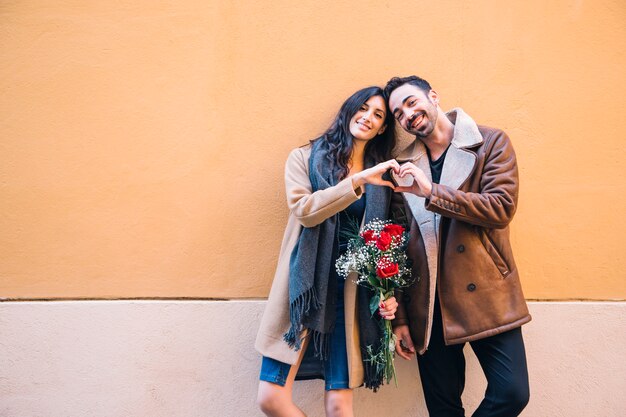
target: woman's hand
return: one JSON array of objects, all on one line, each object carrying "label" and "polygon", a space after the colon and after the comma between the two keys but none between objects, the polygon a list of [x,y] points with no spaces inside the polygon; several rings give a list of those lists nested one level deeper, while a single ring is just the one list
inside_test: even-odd
[{"label": "woman's hand", "polygon": [[400,166],[399,164],[394,158],[385,162],[380,163],[373,167],[364,170],[357,173],[352,176],[353,183],[355,188],[360,187],[367,183],[374,185],[386,186],[394,189],[396,188],[392,182],[382,179],[382,176],[390,169],[399,174]]},{"label": "woman's hand", "polygon": [[382,318],[389,320],[393,320],[395,317],[395,313],[397,310],[398,304],[395,298],[393,296],[381,302],[379,306],[379,312]]},{"label": "woman's hand", "polygon": [[398,176],[402,178],[408,175],[412,176],[414,180],[411,186],[399,186],[394,189],[395,192],[408,192],[424,198],[430,198],[432,190],[432,184],[423,171],[412,163],[404,163],[399,169]]}]

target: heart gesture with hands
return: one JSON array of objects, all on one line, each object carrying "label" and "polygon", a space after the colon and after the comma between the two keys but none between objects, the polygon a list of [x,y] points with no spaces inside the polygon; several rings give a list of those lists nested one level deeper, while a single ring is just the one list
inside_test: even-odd
[{"label": "heart gesture with hands", "polygon": [[359,172],[353,175],[353,183],[355,187],[359,187],[365,184],[369,184],[389,187],[395,190],[396,188],[392,182],[384,179],[381,177],[390,169],[395,173],[400,173],[400,166],[395,159],[392,159],[387,161],[380,163],[375,166]]},{"label": "heart gesture with hands", "polygon": [[406,178],[413,178],[412,184],[407,186],[405,185],[393,188],[395,192],[408,192],[424,198],[431,198],[432,184],[422,169],[409,162],[399,167],[397,177],[405,180],[400,182],[407,183]]}]

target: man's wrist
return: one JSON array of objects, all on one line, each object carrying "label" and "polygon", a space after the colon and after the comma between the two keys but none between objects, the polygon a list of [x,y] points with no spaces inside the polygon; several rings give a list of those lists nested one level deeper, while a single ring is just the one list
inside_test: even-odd
[{"label": "man's wrist", "polygon": [[432,196],[432,190],[433,188],[432,183],[428,182],[425,184],[419,184],[415,187],[416,191],[413,193],[417,195],[417,196],[422,197],[426,199],[430,199]]}]

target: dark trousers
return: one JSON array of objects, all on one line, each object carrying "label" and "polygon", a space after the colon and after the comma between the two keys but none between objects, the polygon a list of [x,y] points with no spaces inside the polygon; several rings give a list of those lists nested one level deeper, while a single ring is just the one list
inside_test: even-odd
[{"label": "dark trousers", "polygon": [[[528,403],[529,397],[528,375],[525,350],[520,327],[513,330],[483,339],[469,342],[478,359],[488,382],[485,397],[472,417],[517,417]],[[424,355],[418,355],[418,364],[427,407],[431,417],[461,417],[465,416],[461,398],[465,383],[465,358],[463,352],[463,344],[446,346],[443,337],[443,329],[439,302],[436,298],[432,333],[428,349]]]}]

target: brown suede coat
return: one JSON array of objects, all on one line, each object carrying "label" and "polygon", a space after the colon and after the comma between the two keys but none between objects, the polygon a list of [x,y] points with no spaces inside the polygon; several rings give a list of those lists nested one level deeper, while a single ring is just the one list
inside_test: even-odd
[{"label": "brown suede coat", "polygon": [[[447,115],[455,125],[453,139],[445,158],[440,184],[433,184],[432,196],[429,200],[406,193],[393,197],[391,210],[394,217],[405,216],[410,228],[409,256],[413,261],[413,285],[395,296],[400,304],[393,325],[408,324],[417,352],[423,355],[430,341],[435,294],[437,290],[440,300],[446,344],[455,344],[480,339],[518,327],[531,320],[523,294],[509,239],[509,225],[516,210],[518,194],[518,172],[515,154],[508,136],[501,130],[476,125],[474,121],[460,109],[455,109]],[[430,176],[429,161],[425,146],[420,140],[416,140],[396,158],[401,163],[412,162]]]}]

